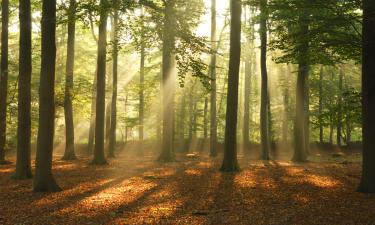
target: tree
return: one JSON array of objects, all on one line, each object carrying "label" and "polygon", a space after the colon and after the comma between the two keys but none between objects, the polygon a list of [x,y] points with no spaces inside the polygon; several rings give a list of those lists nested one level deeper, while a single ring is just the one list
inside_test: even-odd
[{"label": "tree", "polygon": [[2,0],[1,5],[2,26],[1,31],[1,63],[0,86],[0,164],[6,163],[5,158],[6,132],[7,106],[8,84],[8,47],[9,49],[8,42],[8,36],[9,14],[9,0]]},{"label": "tree", "polygon": [[268,124],[269,122],[268,115],[269,117],[268,108],[269,110],[268,103],[269,105],[268,96],[268,84],[267,63],[266,65],[267,59],[267,19],[268,15],[267,8],[267,0],[260,0],[260,9],[261,13],[260,20],[260,30],[259,28],[261,43],[261,78],[262,76],[261,85],[261,99],[260,120],[261,142],[262,153],[261,158],[264,160],[269,160],[269,150],[270,146],[269,139],[269,128]]},{"label": "tree", "polygon": [[319,110],[318,114],[319,118],[319,143],[322,144],[323,144],[324,140],[323,123],[323,75],[324,71],[323,66],[321,66],[319,76],[319,96],[318,94],[319,100]]},{"label": "tree", "polygon": [[375,133],[375,97],[373,93],[375,86],[375,63],[374,65],[375,57],[375,29],[374,31],[375,23],[375,6],[371,0],[363,0],[363,36],[362,59],[362,107],[363,119],[362,123],[363,127],[362,129],[363,141],[363,154],[362,175],[358,190],[365,193],[375,193],[375,141],[374,137]]},{"label": "tree", "polygon": [[112,69],[112,77],[113,81],[111,106],[111,121],[109,138],[109,142],[108,157],[113,157],[116,155],[114,154],[116,143],[116,135],[117,113],[117,94],[118,86],[117,88],[118,74],[118,29],[119,31],[118,22],[119,18],[117,6],[118,3],[117,0],[113,0],[114,8],[115,8],[114,12],[113,21],[113,36],[112,34],[113,41],[112,62],[113,60]]},{"label": "tree", "polygon": [[141,27],[142,25],[141,36],[141,46],[140,53],[141,57],[140,62],[140,70],[139,91],[139,135],[140,147],[140,151],[139,153],[141,154],[143,149],[144,129],[144,91],[145,61],[145,45],[143,17],[143,7],[142,10],[142,22]]},{"label": "tree", "polygon": [[239,171],[239,167],[237,159],[237,145],[236,141],[237,135],[237,130],[238,98],[239,73],[241,53],[241,20],[242,6],[240,0],[231,0],[231,14],[230,47],[230,53],[228,79],[227,107],[226,112],[225,144],[224,145],[224,157],[223,162],[221,167],[221,171],[226,172],[230,172]]},{"label": "tree", "polygon": [[253,28],[251,28],[251,34],[248,34],[246,40],[246,54],[244,58],[245,58],[245,74],[244,95],[244,105],[243,126],[243,140],[244,150],[248,150],[250,146],[249,136],[250,130],[249,124],[250,126],[250,105],[251,83],[252,69],[251,56],[252,52],[250,50],[251,47],[253,47],[251,42],[253,37]]},{"label": "tree", "polygon": [[31,7],[30,0],[20,0],[19,3],[20,36],[19,61],[19,73],[18,96],[18,114],[17,137],[17,154],[16,171],[12,178],[19,179],[28,179],[32,177],[31,166],[31,76],[32,72],[31,33],[32,29],[31,20]]},{"label": "tree", "polygon": [[39,125],[37,143],[36,164],[34,181],[33,183],[35,192],[49,192],[60,191],[61,189],[57,184],[52,174],[52,165],[53,149],[54,131],[55,109],[55,74],[56,46],[55,42],[56,28],[56,0],[42,0],[42,18],[41,27],[42,33],[41,46],[41,68],[40,77],[39,100]]},{"label": "tree", "polygon": [[211,0],[211,48],[212,50],[210,66],[211,89],[210,96],[210,156],[213,157],[217,156],[217,121],[216,102],[216,56],[217,52],[216,33],[216,0]]},{"label": "tree", "polygon": [[162,73],[162,97],[163,111],[162,146],[162,151],[158,159],[160,161],[165,162],[169,162],[174,159],[173,150],[174,143],[173,138],[174,103],[174,79],[173,68],[174,66],[173,51],[175,47],[175,21],[174,14],[175,0],[170,0],[172,1],[165,2],[164,16],[163,35],[163,43],[162,66],[163,66]]},{"label": "tree", "polygon": [[107,29],[107,0],[100,0],[100,11],[99,34],[98,42],[97,65],[97,84],[96,105],[95,128],[95,139],[94,156],[92,164],[102,165],[107,163],[104,153],[105,114],[105,96],[106,74],[106,49],[107,41],[106,43]]},{"label": "tree", "polygon": [[72,100],[74,81],[73,82],[74,66],[75,40],[75,18],[76,4],[75,0],[70,0],[69,4],[68,15],[68,35],[67,48],[66,71],[65,93],[64,104],[65,121],[66,131],[66,142],[65,151],[64,155],[62,159],[65,160],[72,160],[76,159],[74,147],[74,130],[73,111]]},{"label": "tree", "polygon": [[[307,58],[309,49],[309,44],[306,38],[300,37],[303,39],[298,40],[297,47],[299,52],[297,57],[298,67],[297,83],[296,92],[296,113],[294,127],[294,150],[293,161],[299,162],[303,162],[307,160],[306,149],[306,118],[306,108],[307,86],[307,82],[309,71],[309,63]],[[308,18],[308,13],[306,9],[300,9],[303,11],[298,16],[299,25],[298,29],[301,34],[308,33],[309,29]]]},{"label": "tree", "polygon": [[340,147],[341,147],[342,128],[342,107],[343,83],[344,71],[344,67],[345,66],[341,65],[339,73],[339,81],[338,88],[339,94],[338,92],[337,109],[337,146]]}]

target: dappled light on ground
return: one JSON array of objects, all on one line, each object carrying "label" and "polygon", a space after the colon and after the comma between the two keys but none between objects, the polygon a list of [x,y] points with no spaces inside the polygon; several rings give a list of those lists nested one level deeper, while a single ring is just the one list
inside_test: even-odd
[{"label": "dappled light on ground", "polygon": [[181,155],[177,157],[178,162],[167,164],[157,163],[152,156],[145,156],[140,160],[126,154],[112,160],[108,166],[90,166],[88,158],[81,158],[77,161],[63,162],[57,156],[54,161],[54,171],[57,181],[65,191],[59,193],[45,194],[31,192],[31,181],[15,181],[10,179],[12,172],[12,165],[0,165],[0,184],[2,188],[0,195],[2,202],[0,206],[0,224],[21,224],[26,221],[30,224],[230,224],[302,224],[339,224],[368,224],[375,223],[375,211],[369,209],[375,208],[375,197],[354,192],[359,180],[360,164],[356,163],[345,164],[322,162],[318,163],[294,164],[287,161],[273,161],[267,162],[250,160],[244,157],[240,158],[242,172],[224,174],[219,172],[220,158],[213,160],[205,156],[191,158]]}]

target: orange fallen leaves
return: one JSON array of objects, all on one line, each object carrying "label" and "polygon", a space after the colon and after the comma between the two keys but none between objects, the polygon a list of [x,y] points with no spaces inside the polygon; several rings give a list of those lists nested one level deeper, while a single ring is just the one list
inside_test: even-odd
[{"label": "orange fallen leaves", "polygon": [[87,157],[74,162],[54,161],[54,173],[57,180],[64,190],[63,192],[49,194],[31,193],[31,181],[15,181],[10,179],[14,165],[5,165],[0,167],[0,224],[92,224],[259,224],[375,224],[375,196],[356,193],[355,189],[359,179],[360,166],[357,162],[346,165],[334,163],[319,163],[295,164],[285,161],[272,161],[268,163],[241,158],[242,172],[234,174],[223,174],[219,172],[220,158],[214,160],[204,157],[191,159],[181,155],[178,162],[163,165],[155,162],[151,157],[136,160],[124,155],[111,161],[109,166],[89,166]]}]

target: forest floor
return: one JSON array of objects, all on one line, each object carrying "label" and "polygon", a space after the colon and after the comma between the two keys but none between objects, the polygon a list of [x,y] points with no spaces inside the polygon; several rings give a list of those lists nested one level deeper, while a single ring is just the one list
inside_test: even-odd
[{"label": "forest floor", "polygon": [[267,161],[251,160],[241,155],[239,159],[242,171],[238,173],[220,173],[218,169],[221,161],[221,155],[215,161],[206,156],[190,157],[179,155],[176,162],[167,164],[158,164],[151,155],[136,159],[128,154],[124,154],[110,161],[108,166],[91,166],[87,157],[79,157],[79,160],[68,162],[61,161],[59,155],[54,158],[53,172],[57,181],[65,191],[47,194],[32,192],[32,180],[18,181],[10,179],[15,165],[0,165],[0,224],[39,224],[84,225],[113,224],[256,224],[375,224],[375,195],[362,194],[355,191],[360,178],[360,169],[359,154],[333,156],[329,155],[323,156],[317,153],[312,156],[312,162],[297,165],[286,160]]}]

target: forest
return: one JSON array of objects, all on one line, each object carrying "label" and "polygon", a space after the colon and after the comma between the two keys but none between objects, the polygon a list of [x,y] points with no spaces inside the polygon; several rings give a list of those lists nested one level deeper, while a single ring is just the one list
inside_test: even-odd
[{"label": "forest", "polygon": [[0,77],[0,225],[34,225],[165,224],[375,224],[375,0],[35,0],[1,0]]}]

